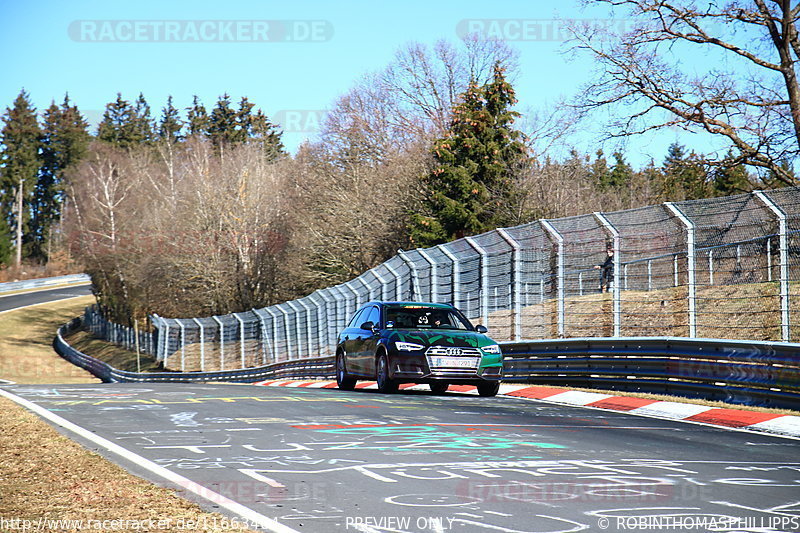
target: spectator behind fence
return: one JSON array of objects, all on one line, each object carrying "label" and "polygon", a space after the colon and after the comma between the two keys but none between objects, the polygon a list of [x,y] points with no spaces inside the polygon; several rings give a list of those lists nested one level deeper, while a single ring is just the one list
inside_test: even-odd
[{"label": "spectator behind fence", "polygon": [[607,292],[609,286],[613,280],[614,268],[614,249],[610,246],[606,248],[607,257],[601,265],[596,265],[592,268],[601,270],[600,281],[600,291],[603,293]]}]

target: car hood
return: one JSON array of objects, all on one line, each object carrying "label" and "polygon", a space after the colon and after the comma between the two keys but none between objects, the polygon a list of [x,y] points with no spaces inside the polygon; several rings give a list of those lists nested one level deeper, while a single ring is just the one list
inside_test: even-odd
[{"label": "car hood", "polygon": [[494,340],[483,334],[472,331],[438,330],[395,330],[390,332],[387,338],[391,341],[409,342],[429,346],[435,345],[442,346],[465,347],[473,347],[477,348],[497,344]]}]

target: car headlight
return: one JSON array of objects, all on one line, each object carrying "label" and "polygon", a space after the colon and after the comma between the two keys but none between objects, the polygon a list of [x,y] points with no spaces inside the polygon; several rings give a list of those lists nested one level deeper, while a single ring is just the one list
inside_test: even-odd
[{"label": "car headlight", "polygon": [[481,349],[484,353],[491,354],[501,354],[501,351],[499,345],[495,344],[496,345],[491,345],[482,347]]},{"label": "car headlight", "polygon": [[396,348],[400,351],[415,351],[422,350],[425,346],[417,344],[406,342],[395,342]]}]

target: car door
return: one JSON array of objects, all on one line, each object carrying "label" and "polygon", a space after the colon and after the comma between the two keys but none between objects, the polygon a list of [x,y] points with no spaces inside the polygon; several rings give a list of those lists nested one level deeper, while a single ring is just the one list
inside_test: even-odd
[{"label": "car door", "polygon": [[345,365],[348,372],[353,373],[359,373],[358,366],[359,362],[358,351],[360,348],[360,343],[359,336],[361,338],[360,319],[365,313],[365,309],[359,309],[353,316],[353,317],[341,334],[341,342],[345,355]]},{"label": "car door", "polygon": [[369,375],[368,352],[367,346],[373,336],[372,330],[364,329],[360,327],[374,315],[376,307],[374,306],[365,307],[365,308],[354,325],[356,329],[354,329],[355,335],[353,346],[354,371],[363,375]]},{"label": "car door", "polygon": [[376,326],[374,330],[368,331],[363,331],[366,335],[362,343],[362,363],[365,375],[373,376],[375,372],[375,353],[380,336],[381,321],[380,310],[379,306],[373,306],[370,310],[364,322],[372,322]]}]

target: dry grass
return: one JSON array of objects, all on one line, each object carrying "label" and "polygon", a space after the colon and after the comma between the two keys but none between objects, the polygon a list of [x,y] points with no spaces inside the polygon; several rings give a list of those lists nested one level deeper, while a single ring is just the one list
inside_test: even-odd
[{"label": "dry grass", "polygon": [[85,296],[64,301],[39,305],[0,314],[0,378],[24,384],[59,383],[98,383],[99,380],[87,372],[61,358],[53,351],[52,342],[58,327],[81,314],[86,306],[94,302],[94,296]]},{"label": "dry grass", "polygon": [[103,361],[120,370],[135,372],[147,372],[164,371],[153,357],[145,353],[140,353],[137,362],[137,354],[93,336],[91,332],[80,330],[68,336],[65,340],[74,348]]},{"label": "dry grass", "polygon": [[[84,520],[83,526],[42,527],[42,531],[96,531],[101,529],[87,521],[130,520],[129,527],[120,530],[153,531],[199,531],[219,533],[242,530],[218,513],[205,513],[200,507],[177,496],[174,491],[159,487],[132,475],[99,455],[89,451],[59,433],[32,413],[4,398],[0,398],[0,494],[0,516],[5,520],[29,520],[35,526],[39,520]],[[51,346],[56,328],[79,314],[93,298],[89,296],[0,314],[0,377],[22,383],[97,383],[97,379],[57,356]],[[22,522],[10,524],[18,530]],[[191,528],[184,527],[191,522],[198,526]]]}]

